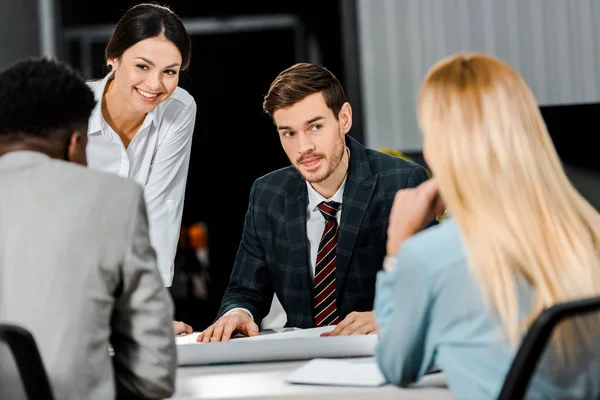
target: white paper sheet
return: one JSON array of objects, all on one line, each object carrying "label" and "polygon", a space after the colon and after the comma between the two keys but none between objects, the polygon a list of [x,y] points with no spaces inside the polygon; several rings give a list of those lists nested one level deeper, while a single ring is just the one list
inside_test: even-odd
[{"label": "white paper sheet", "polygon": [[326,326],[322,327],[313,328],[305,329],[293,329],[277,331],[269,331],[262,333],[257,336],[249,337],[243,337],[232,339],[237,341],[244,340],[276,340],[281,339],[304,338],[315,338],[320,337],[321,333],[329,332],[336,328],[334,326]]},{"label": "white paper sheet", "polygon": [[330,385],[339,386],[360,386],[375,387],[380,386],[386,383],[385,379],[378,368],[374,358],[370,357],[366,359],[346,359],[342,360],[332,359],[323,359],[317,358],[307,362],[287,376],[286,382],[297,384]]},{"label": "white paper sheet", "polygon": [[375,346],[377,342],[377,335],[363,335],[324,337],[319,336],[324,328],[309,329],[267,334],[256,337],[233,339],[227,342],[199,343],[194,341],[199,333],[183,336],[177,338],[177,348],[179,365],[201,365],[250,362],[260,362],[294,360],[306,360],[317,358],[366,357],[373,355]]},{"label": "white paper sheet", "polygon": [[[235,337],[230,340],[239,341],[247,341],[284,339],[301,338],[320,337],[321,333],[332,331],[336,326],[325,326],[323,327],[305,329],[293,328],[287,328],[275,330],[265,330],[260,332],[258,336],[248,337],[243,336],[241,337]],[[176,337],[176,344],[185,344],[196,343],[197,338],[201,332],[193,332],[192,334],[180,335]]]},{"label": "white paper sheet", "polygon": [[175,339],[177,345],[179,345],[195,343],[197,338],[201,332],[194,332],[191,334],[177,335]]}]

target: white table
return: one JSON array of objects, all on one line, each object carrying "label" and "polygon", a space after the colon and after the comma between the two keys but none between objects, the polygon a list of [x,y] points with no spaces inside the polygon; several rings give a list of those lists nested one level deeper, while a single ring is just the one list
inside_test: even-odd
[{"label": "white table", "polygon": [[270,400],[281,399],[287,400],[298,399],[325,399],[329,400],[346,399],[366,399],[370,400],[381,399],[426,399],[439,400],[452,399],[450,392],[447,388],[443,374],[428,375],[412,388],[404,389],[389,385],[378,387],[342,387],[288,384],[284,380],[289,373],[305,363],[307,361],[290,361],[288,362],[278,362],[235,364],[215,366],[201,366],[179,367],[177,373],[177,390],[172,399],[176,400],[221,399],[266,399]]}]

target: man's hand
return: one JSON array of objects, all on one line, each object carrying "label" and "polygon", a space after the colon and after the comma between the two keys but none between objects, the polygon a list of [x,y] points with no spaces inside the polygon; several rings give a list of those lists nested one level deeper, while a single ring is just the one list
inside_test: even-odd
[{"label": "man's hand", "polygon": [[438,215],[443,214],[445,206],[438,195],[438,188],[435,180],[431,179],[414,188],[408,188],[399,190],[395,197],[390,214],[387,235],[387,255],[396,255],[401,243],[405,240],[421,230],[430,221]]},{"label": "man's hand", "polygon": [[190,326],[180,321],[173,321],[173,327],[176,335],[178,335],[184,333],[189,334],[193,333],[193,328]]},{"label": "man's hand", "polygon": [[197,342],[213,342],[228,341],[233,333],[240,333],[247,336],[256,336],[259,332],[258,326],[246,312],[241,310],[237,310],[218,319],[215,323],[204,330],[197,338]]},{"label": "man's hand", "polygon": [[373,311],[368,312],[352,312],[346,316],[346,318],[338,324],[334,330],[322,333],[321,336],[339,336],[363,334],[378,333],[378,327],[375,321],[375,315]]}]

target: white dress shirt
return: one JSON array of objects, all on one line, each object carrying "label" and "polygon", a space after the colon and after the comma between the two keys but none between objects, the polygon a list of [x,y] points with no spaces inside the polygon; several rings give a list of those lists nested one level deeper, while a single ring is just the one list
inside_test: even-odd
[{"label": "white dress shirt", "polygon": [[196,116],[196,104],[192,96],[182,88],[177,87],[172,95],[147,114],[141,126],[126,149],[119,135],[106,123],[101,111],[102,97],[107,83],[112,77],[112,71],[104,79],[88,83],[95,93],[97,104],[89,120],[88,133],[87,158],[89,167],[113,173],[135,181],[144,187],[144,196],[146,201],[151,242],[156,252],[158,267],[165,286],[171,286],[173,276],[174,260],[179,236],[192,140]]},{"label": "white dress shirt", "polygon": [[308,191],[307,228],[307,236],[309,243],[310,256],[309,260],[311,276],[314,281],[317,255],[320,242],[322,236],[326,221],[321,212],[319,211],[318,206],[321,202],[325,202],[334,201],[340,203],[336,216],[337,221],[339,226],[341,220],[343,193],[347,177],[346,176],[340,187],[332,197],[327,199],[321,195],[307,182],[306,183]]}]

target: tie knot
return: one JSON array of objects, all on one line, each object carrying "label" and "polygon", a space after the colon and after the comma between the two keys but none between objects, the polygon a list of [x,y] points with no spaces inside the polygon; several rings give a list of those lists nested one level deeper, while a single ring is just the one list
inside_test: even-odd
[{"label": "tie knot", "polygon": [[317,206],[319,210],[325,219],[326,221],[335,220],[336,218],[336,214],[339,208],[340,204],[340,203],[334,201],[330,201],[328,202],[322,202]]}]

